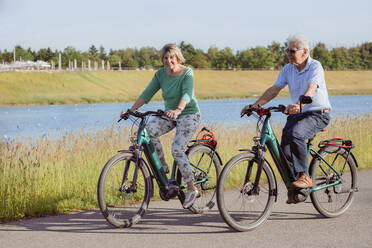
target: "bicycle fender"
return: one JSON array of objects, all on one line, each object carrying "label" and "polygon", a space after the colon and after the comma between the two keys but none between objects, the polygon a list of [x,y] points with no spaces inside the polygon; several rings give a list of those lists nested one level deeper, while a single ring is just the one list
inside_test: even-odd
[{"label": "bicycle fender", "polygon": [[[340,147],[332,146],[326,146],[322,148],[317,151],[317,153],[321,153],[319,152],[324,151],[328,153],[333,152],[339,149],[341,149]],[[357,168],[359,167],[358,164],[358,163],[353,153],[350,151],[349,157],[350,155],[351,157],[354,161]],[[313,157],[313,160],[312,158],[309,168],[310,170],[311,168],[315,162],[315,160],[320,159],[317,156],[315,157]]]}]

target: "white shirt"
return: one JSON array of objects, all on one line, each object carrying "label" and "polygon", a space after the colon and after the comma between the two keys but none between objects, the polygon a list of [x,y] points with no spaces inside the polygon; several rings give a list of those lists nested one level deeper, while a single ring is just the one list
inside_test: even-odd
[{"label": "white shirt", "polygon": [[291,97],[291,100],[293,104],[297,103],[300,96],[304,94],[308,87],[308,83],[316,83],[318,86],[312,99],[314,101],[310,104],[306,104],[303,109],[303,112],[309,111],[313,111],[325,109],[331,109],[331,105],[328,98],[328,94],[325,81],[323,68],[320,62],[311,58],[309,55],[305,68],[299,72],[296,66],[292,64],[285,65],[279,74],[277,79],[274,85],[280,88],[284,88],[287,84],[288,85]]}]

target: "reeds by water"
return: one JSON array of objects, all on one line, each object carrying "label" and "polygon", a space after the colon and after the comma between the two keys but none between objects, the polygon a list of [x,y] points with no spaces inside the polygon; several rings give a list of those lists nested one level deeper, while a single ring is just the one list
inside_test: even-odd
[{"label": "reeds by water", "polygon": [[[97,181],[102,168],[109,158],[121,149],[126,149],[129,145],[129,131],[113,125],[93,133],[87,133],[83,130],[71,133],[67,136],[57,139],[48,136],[35,140],[17,140],[0,142],[0,222],[28,217],[41,216],[66,212],[81,209],[91,209],[97,207],[96,192]],[[355,117],[348,116],[334,119],[326,132],[318,134],[314,142],[315,145],[322,139],[338,137],[351,139],[356,146],[353,152],[359,162],[359,168],[372,168],[372,156],[370,152],[372,145],[372,116],[368,114]],[[218,141],[218,151],[225,164],[231,157],[239,153],[239,149],[252,147],[252,138],[255,134],[254,126],[233,127],[227,128],[223,125],[212,127]],[[173,139],[173,132],[161,138],[168,163],[172,164],[170,149]],[[277,137],[280,138],[281,126],[278,125],[274,127],[277,132]],[[270,164],[274,165],[269,159]]]}]

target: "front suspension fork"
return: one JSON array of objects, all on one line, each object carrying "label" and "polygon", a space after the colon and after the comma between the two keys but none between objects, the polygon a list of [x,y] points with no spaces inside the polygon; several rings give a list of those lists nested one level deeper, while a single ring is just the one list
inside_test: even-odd
[{"label": "front suspension fork", "polygon": [[137,181],[139,165],[140,165],[142,151],[141,147],[138,152],[138,154],[132,146],[129,150],[133,151],[133,156],[137,157],[136,158],[136,161],[133,176],[132,181],[130,186],[126,188],[125,185],[128,180],[128,173],[130,169],[131,160],[127,160],[125,165],[122,180],[120,190],[121,192],[126,191],[124,192],[129,193],[133,192],[133,193],[137,192],[136,181]]},{"label": "front suspension fork", "polygon": [[[257,161],[257,172],[254,180],[253,187],[250,193],[257,194],[259,193],[259,183],[262,172],[262,169],[264,160],[264,156],[265,152],[263,149],[258,149],[257,146],[254,150],[258,153],[256,153]],[[244,185],[246,185],[250,180],[250,178],[252,171],[254,161],[252,160],[251,160],[248,165],[245,178],[245,182]]]}]

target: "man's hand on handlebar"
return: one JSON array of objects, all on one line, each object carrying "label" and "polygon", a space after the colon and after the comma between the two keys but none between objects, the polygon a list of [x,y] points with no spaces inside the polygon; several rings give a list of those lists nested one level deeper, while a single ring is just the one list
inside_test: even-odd
[{"label": "man's hand on handlebar", "polygon": [[241,117],[242,117],[246,114],[248,115],[251,111],[251,110],[253,107],[254,106],[250,104],[248,105],[247,105],[242,109],[240,115],[241,113]]},{"label": "man's hand on handlebar", "polygon": [[300,113],[300,105],[298,104],[289,104],[286,108],[284,112],[284,114],[295,114]]}]

